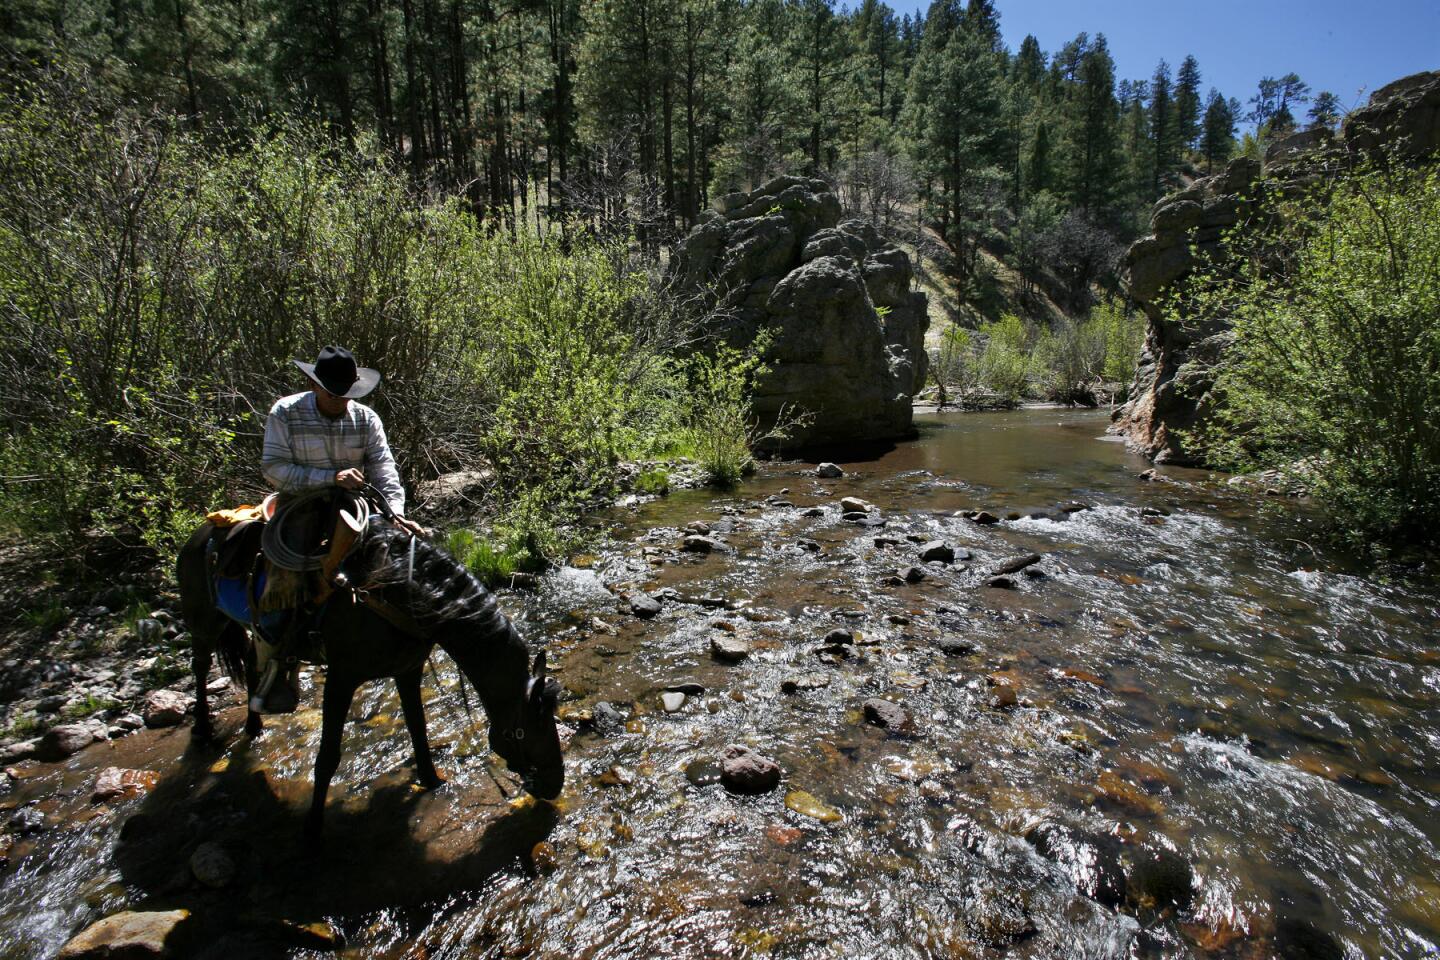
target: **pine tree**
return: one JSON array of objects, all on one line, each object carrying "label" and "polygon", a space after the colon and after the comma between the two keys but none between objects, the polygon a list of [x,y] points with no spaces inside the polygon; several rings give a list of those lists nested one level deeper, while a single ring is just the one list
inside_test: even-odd
[{"label": "pine tree", "polygon": [[1232,100],[1228,101],[1216,90],[1212,88],[1209,94],[1204,118],[1200,150],[1205,159],[1208,172],[1213,172],[1217,166],[1222,166],[1234,155],[1236,148],[1234,136],[1239,108],[1238,102]]},{"label": "pine tree", "polygon": [[1310,123],[1310,129],[1324,129],[1333,130],[1339,122],[1341,115],[1341,107],[1339,99],[1336,95],[1328,91],[1322,91],[1315,98],[1308,115]]},{"label": "pine tree", "polygon": [[1022,42],[1013,64],[1012,81],[1023,86],[1032,92],[1038,92],[1045,77],[1046,59],[1037,39],[1032,35],[1027,35]]},{"label": "pine tree", "polygon": [[1199,138],[1202,104],[1200,93],[1201,74],[1196,59],[1188,55],[1177,73],[1174,94],[1174,102],[1177,140],[1181,151],[1193,150]]},{"label": "pine tree", "polygon": [[1118,109],[1115,96],[1114,63],[1102,33],[1088,46],[1077,67],[1077,90],[1071,101],[1069,130],[1070,202],[1092,218],[1110,212],[1121,178],[1116,131],[1118,119]]},{"label": "pine tree", "polygon": [[817,175],[830,164],[824,150],[835,137],[835,100],[840,79],[849,73],[847,34],[835,12],[833,0],[801,0],[794,12],[790,46],[804,101],[808,110],[808,174]]},{"label": "pine tree", "polygon": [[1172,97],[1170,66],[1163,58],[1158,65],[1151,81],[1150,92],[1151,155],[1152,159],[1151,198],[1158,198],[1165,190],[1169,175],[1176,166],[1176,145],[1178,140],[1176,126],[1175,107]]}]

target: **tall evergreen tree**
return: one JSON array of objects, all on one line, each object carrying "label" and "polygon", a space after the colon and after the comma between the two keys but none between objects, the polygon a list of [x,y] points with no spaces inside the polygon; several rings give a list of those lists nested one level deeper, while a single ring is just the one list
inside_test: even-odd
[{"label": "tall evergreen tree", "polygon": [[1104,35],[1100,34],[1089,44],[1078,65],[1076,91],[1072,101],[1069,129],[1070,165],[1070,199],[1072,204],[1091,217],[1100,217],[1110,211],[1121,178],[1117,139],[1118,107],[1115,97],[1114,64]]},{"label": "tall evergreen tree", "polygon": [[1235,131],[1239,109],[1238,103],[1233,100],[1228,101],[1216,90],[1212,88],[1208,97],[1204,118],[1200,150],[1205,159],[1208,172],[1213,172],[1217,166],[1225,164],[1235,152]]},{"label": "tall evergreen tree", "polygon": [[1176,76],[1174,95],[1175,121],[1178,145],[1183,152],[1194,149],[1200,135],[1202,104],[1200,91],[1201,75],[1197,60],[1192,56],[1187,55]]},{"label": "tall evergreen tree", "polygon": [[1178,136],[1174,104],[1172,94],[1170,67],[1162,58],[1156,69],[1150,85],[1150,114],[1152,166],[1151,197],[1155,198],[1164,193],[1169,175],[1176,167]]}]

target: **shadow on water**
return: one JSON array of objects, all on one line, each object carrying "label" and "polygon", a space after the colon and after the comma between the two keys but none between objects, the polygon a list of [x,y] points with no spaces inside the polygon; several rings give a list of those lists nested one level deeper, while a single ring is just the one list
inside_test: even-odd
[{"label": "shadow on water", "polygon": [[[432,792],[417,787],[410,765],[331,794],[322,847],[313,850],[300,836],[312,789],[308,779],[278,777],[259,749],[252,749],[237,731],[241,710],[225,713],[221,745],[192,744],[124,822],[113,856],[123,882],[141,895],[148,909],[189,909],[192,914],[184,936],[198,956],[231,957],[244,948],[305,946],[315,935],[304,926],[332,917],[419,906],[483,886],[497,871],[528,861],[529,851],[553,829],[558,816],[548,803],[512,807],[494,783],[448,784]],[[210,890],[196,883],[191,858],[202,844],[219,845],[234,866],[234,877],[222,889]]]}]

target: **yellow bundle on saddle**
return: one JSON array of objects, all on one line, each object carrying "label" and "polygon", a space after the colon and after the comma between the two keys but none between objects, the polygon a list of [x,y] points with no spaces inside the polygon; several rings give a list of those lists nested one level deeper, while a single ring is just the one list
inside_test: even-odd
[{"label": "yellow bundle on saddle", "polygon": [[219,528],[225,528],[237,525],[244,522],[263,519],[264,512],[261,506],[243,505],[238,507],[221,509],[210,512],[205,517],[206,521]]}]

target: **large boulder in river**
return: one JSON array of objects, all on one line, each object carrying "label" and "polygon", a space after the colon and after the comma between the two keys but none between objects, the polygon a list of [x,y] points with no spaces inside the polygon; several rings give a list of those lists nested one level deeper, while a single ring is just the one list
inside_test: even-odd
[{"label": "large boulder in river", "polygon": [[706,308],[710,333],[738,348],[748,348],[762,331],[770,330],[772,338],[764,356],[770,372],[757,382],[753,406],[764,422],[773,423],[785,408],[811,412],[814,420],[785,443],[790,448],[902,437],[912,432],[911,400],[926,378],[924,335],[928,322],[926,295],[912,290],[912,269],[907,253],[884,240],[870,223],[858,220],[841,221],[840,201],[824,181],[788,176],[776,178],[751,192],[725,195],[676,249],[670,278]]},{"label": "large boulder in river", "polygon": [[1131,448],[1159,462],[1195,464],[1195,454],[1184,447],[1183,436],[1207,417],[1216,364],[1232,340],[1228,317],[1185,314],[1180,322],[1165,308],[1170,295],[1201,266],[1223,264],[1230,253],[1226,234],[1268,217],[1273,201],[1315,187],[1350,166],[1355,159],[1382,155],[1408,163],[1434,158],[1440,147],[1440,75],[1440,71],[1416,74],[1378,89],[1368,104],[1347,116],[1337,137],[1327,130],[1307,130],[1275,142],[1267,148],[1264,161],[1239,157],[1222,170],[1162,199],[1153,210],[1149,233],[1131,245],[1123,264],[1129,294],[1147,314],[1148,329],[1127,404],[1117,410],[1112,431],[1123,435]]}]

